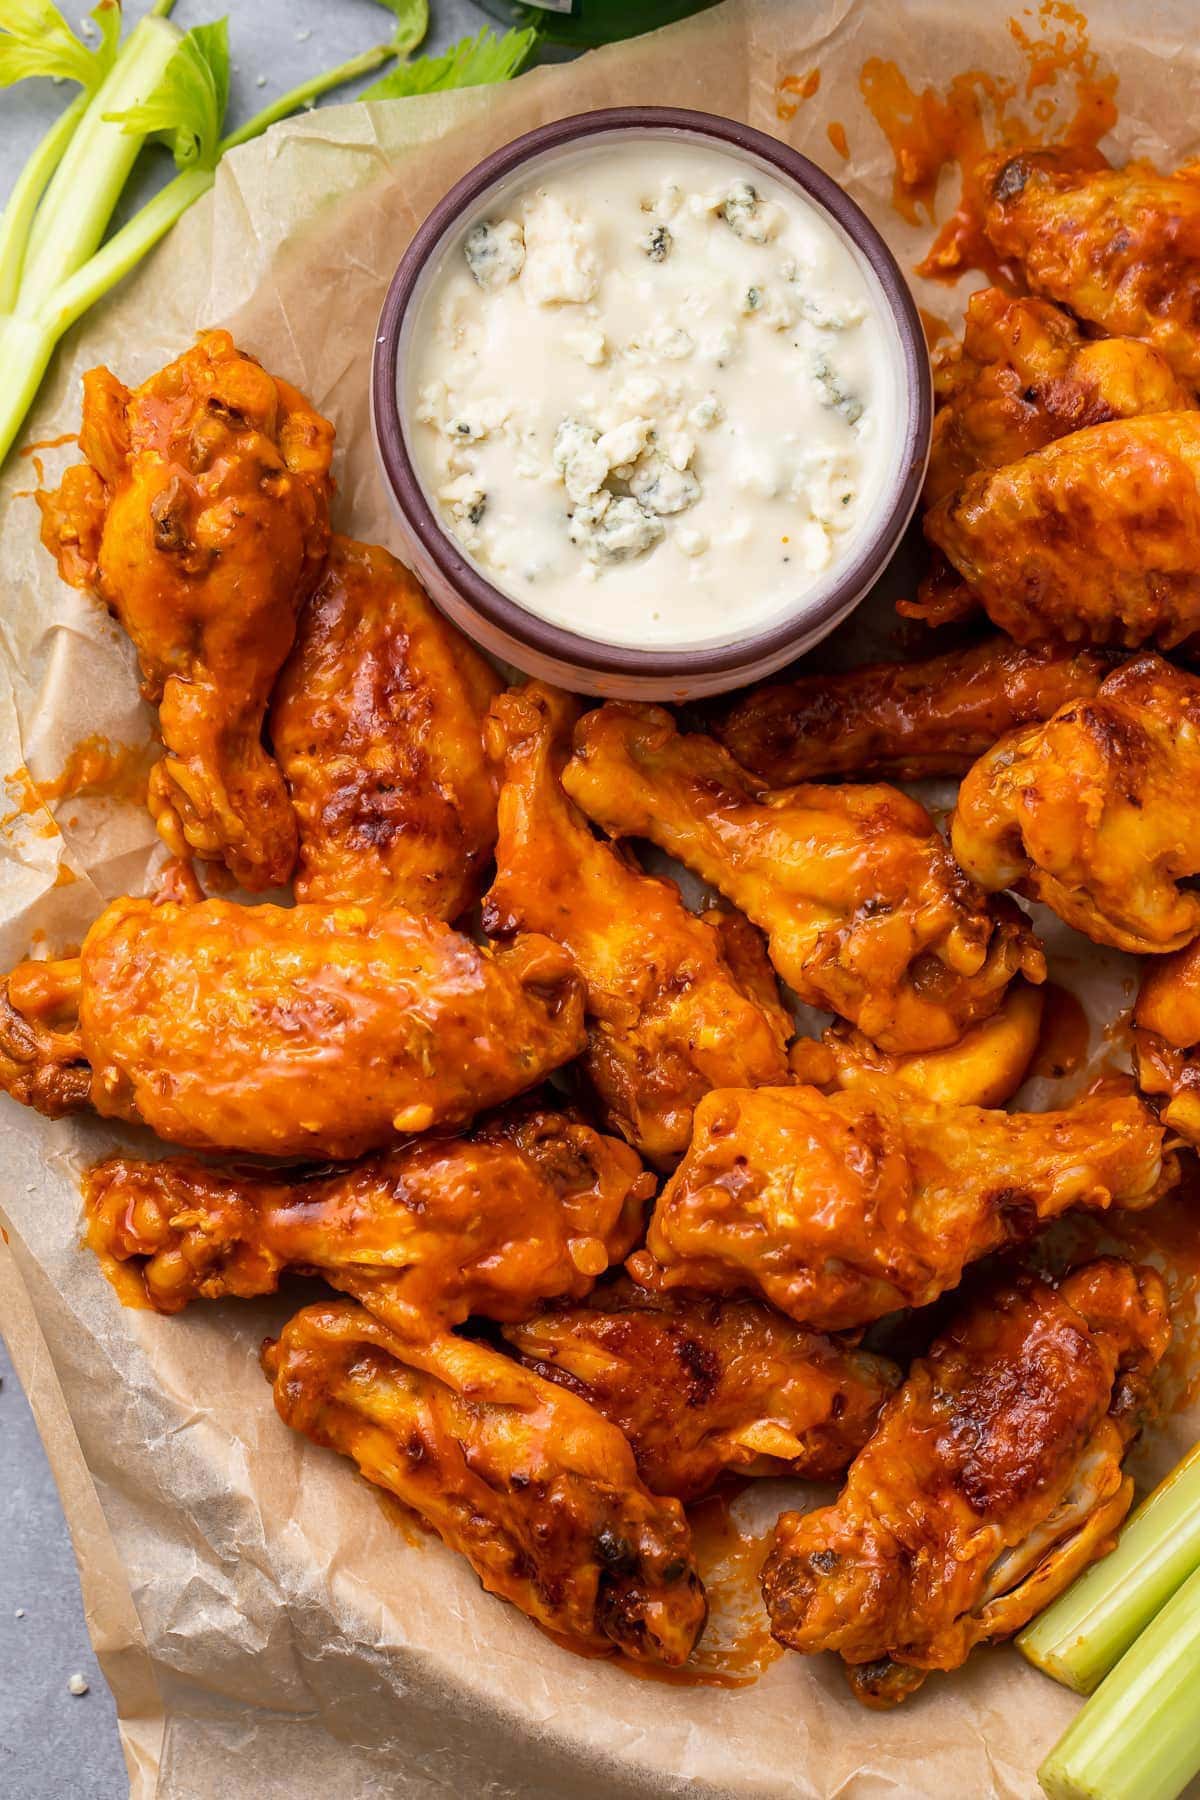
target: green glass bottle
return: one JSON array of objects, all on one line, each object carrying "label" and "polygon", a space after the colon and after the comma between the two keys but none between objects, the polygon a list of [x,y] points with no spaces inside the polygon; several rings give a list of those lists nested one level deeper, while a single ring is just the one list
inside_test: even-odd
[{"label": "green glass bottle", "polygon": [[485,9],[508,26],[538,26],[545,41],[577,49],[591,48],[643,33],[696,14],[715,4],[717,0],[481,0]]}]

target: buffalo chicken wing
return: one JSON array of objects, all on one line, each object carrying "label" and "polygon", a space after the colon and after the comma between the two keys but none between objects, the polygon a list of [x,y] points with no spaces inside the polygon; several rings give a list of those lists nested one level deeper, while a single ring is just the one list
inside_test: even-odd
[{"label": "buffalo chicken wing", "polygon": [[884,1049],[901,1051],[933,1048],[954,1042],[971,1023],[994,1012],[1015,973],[1042,980],[1045,962],[1019,911],[989,906],[980,890],[962,876],[924,808],[898,790],[883,786],[801,786],[772,791],[759,786],[711,737],[679,734],[667,712],[651,707],[609,704],[585,716],[576,732],[576,754],[563,773],[567,791],[589,816],[615,835],[647,836],[717,888],[767,934],[771,961],[803,1001],[847,1017]]},{"label": "buffalo chicken wing", "polygon": [[869,664],[835,675],[820,674],[752,690],[712,726],[715,734],[741,765],[774,787],[839,775],[884,774],[900,781],[963,773],[1009,729],[1047,718],[1069,700],[1094,694],[1112,663],[1099,651],[1068,652],[1046,645],[1023,648],[997,636],[985,642],[919,662]]},{"label": "buffalo chicken wing", "polygon": [[274,1292],[287,1269],[319,1274],[406,1335],[455,1326],[474,1314],[502,1320],[523,1319],[544,1299],[580,1299],[609,1265],[622,1259],[640,1238],[644,1208],[656,1185],[629,1148],[574,1119],[536,1105],[494,1116],[467,1137],[435,1137],[410,1142],[341,1170],[298,1175],[210,1167],[187,1158],[152,1162],[112,1158],[89,1170],[84,1181],[89,1243],[125,1302],[174,1314],[195,1298],[247,1297]]},{"label": "buffalo chicken wing", "polygon": [[262,745],[262,726],[272,684],[291,647],[299,610],[318,580],[329,542],[328,514],[333,430],[298,392],[235,348],[227,332],[208,332],[187,353],[131,392],[103,367],[86,376],[81,444],[87,461],[68,470],[59,491],[40,495],[43,540],[67,581],[96,591],[134,641],[146,697],[157,703],[165,755],[152,772],[148,800],[161,834],[176,854],[222,862],[245,888],[259,890],[287,881],[296,855],[296,825],[280,771]]},{"label": "buffalo chicken wing", "polygon": [[988,198],[982,224],[993,249],[1016,264],[1031,291],[1057,301],[1110,336],[1143,339],[1159,351],[1183,382],[1200,384],[1200,187],[1192,172],[1163,176],[1140,162],[1119,171],[1103,165],[1093,154],[1042,148],[995,158],[982,174]]},{"label": "buffalo chicken wing", "polygon": [[1134,1011],[1134,1063],[1141,1092],[1153,1097],[1164,1123],[1195,1146],[1200,1148],[1200,937],[1178,953],[1153,960],[1145,969]]},{"label": "buffalo chicken wing", "polygon": [[145,1123],[170,1143],[271,1155],[348,1158],[432,1127],[464,1124],[475,1114],[527,1090],[581,1050],[584,1041],[582,987],[564,951],[546,939],[527,937],[494,956],[434,919],[419,919],[398,909],[244,906],[218,900],[189,905],[128,898],[112,903],[90,928],[77,960],[20,964],[0,990],[0,1088],[52,1115],[89,1103],[102,1116]]},{"label": "buffalo chicken wing", "polygon": [[483,751],[482,720],[500,683],[487,664],[433,607],[409,572],[384,550],[335,537],[324,577],[301,615],[294,649],[277,685],[271,713],[272,740],[299,823],[299,860],[294,889],[299,900],[325,903],[376,901],[451,920],[474,904],[496,835],[495,783]]},{"label": "buffalo chicken wing", "polygon": [[353,1458],[364,1478],[396,1496],[469,1560],[484,1587],[518,1607],[555,1639],[590,1654],[619,1651],[636,1660],[676,1666],[686,1661],[704,1625],[706,1607],[682,1507],[674,1499],[656,1499],[644,1488],[623,1435],[583,1401],[481,1344],[445,1335],[417,1347],[351,1302],[306,1308],[263,1348],[263,1362],[281,1418],[313,1441]]},{"label": "buffalo chicken wing", "polygon": [[929,1672],[960,1667],[976,1643],[1012,1635],[1109,1547],[1130,1506],[1134,1485],[1121,1463],[1145,1411],[1150,1379],[1170,1340],[1169,1318],[1163,1281],[1149,1268],[1105,1258],[1071,1272],[1057,1288],[1026,1274],[978,1298],[912,1369],[901,1390],[886,1403],[874,1435],[854,1463],[837,1503],[816,1512],[783,1514],[761,1579],[774,1637],[795,1651],[840,1653],[856,1696],[870,1707],[894,1706],[921,1685]]},{"label": "buffalo chicken wing", "polygon": [[1179,949],[1200,931],[1200,898],[1193,879],[1200,871],[1200,833],[1192,784],[1200,775],[1200,680],[1175,669],[1153,654],[1144,654],[1110,675],[1093,698],[1071,702],[1050,720],[1009,734],[977,763],[960,787],[951,840],[960,865],[983,887],[992,891],[1014,886],[1043,902],[1093,940],[1133,953],[1165,953]]},{"label": "buffalo chicken wing", "polygon": [[596,1290],[584,1305],[550,1311],[505,1329],[504,1335],[528,1367],[586,1399],[621,1430],[632,1445],[641,1478],[651,1491],[690,1501],[705,1493],[724,1473],[828,1480],[840,1475],[870,1435],[880,1406],[899,1379],[899,1372],[884,1359],[797,1326],[754,1299],[724,1300],[688,1295],[651,1295],[625,1279]]},{"label": "buffalo chicken wing", "polygon": [[697,1107],[693,1145],[656,1205],[645,1246],[626,1265],[637,1281],[659,1292],[680,1288],[724,1294],[755,1292],[800,1323],[826,1331],[858,1327],[900,1308],[923,1306],[958,1284],[969,1262],[1032,1235],[1040,1225],[1069,1210],[1142,1209],[1154,1203],[1177,1180],[1177,1163],[1163,1153],[1164,1132],[1149,1108],[1133,1095],[1093,1095],[1065,1111],[1029,1114],[937,1105],[889,1082],[864,1078],[851,1088],[826,1095],[811,1087],[714,1092]]},{"label": "buffalo chicken wing", "polygon": [[485,902],[484,928],[495,937],[533,929],[556,940],[570,953],[587,986],[588,1044],[583,1066],[610,1122],[655,1164],[671,1167],[688,1145],[693,1107],[714,1086],[756,1086],[786,1079],[785,1043],[790,1031],[758,934],[742,922],[690,914],[673,882],[644,875],[623,853],[597,838],[562,789],[559,778],[577,709],[567,696],[534,684],[497,700],[489,723],[489,743],[504,766],[496,880]]}]

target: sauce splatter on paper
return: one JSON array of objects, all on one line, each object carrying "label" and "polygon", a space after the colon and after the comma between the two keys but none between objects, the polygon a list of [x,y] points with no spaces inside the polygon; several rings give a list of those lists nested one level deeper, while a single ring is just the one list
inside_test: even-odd
[{"label": "sauce splatter on paper", "polygon": [[0,818],[0,832],[9,830],[18,820],[44,813],[46,818],[35,828],[39,836],[54,837],[59,832],[49,808],[54,801],[81,798],[108,798],[140,804],[145,804],[149,771],[159,752],[155,746],[117,744],[99,734],[90,734],[72,748],[59,774],[38,781],[24,764],[4,778],[8,809]]}]

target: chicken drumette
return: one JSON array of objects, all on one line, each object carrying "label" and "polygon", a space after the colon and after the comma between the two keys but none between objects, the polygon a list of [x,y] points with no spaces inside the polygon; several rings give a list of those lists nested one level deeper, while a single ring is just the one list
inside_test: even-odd
[{"label": "chicken drumette", "polygon": [[637,1475],[633,1454],[620,1432],[580,1399],[481,1344],[443,1335],[420,1347],[400,1337],[360,1307],[345,1302],[309,1307],[291,1320],[278,1340],[264,1345],[263,1361],[281,1418],[317,1443],[352,1457],[364,1477],[411,1507],[453,1548],[467,1557],[486,1590],[510,1601],[561,1643],[593,1654],[618,1651],[637,1660],[676,1666],[687,1660],[704,1625],[706,1608],[682,1508],[676,1500],[651,1497]]},{"label": "chicken drumette", "polygon": [[157,1162],[112,1158],[87,1171],[84,1181],[89,1243],[124,1302],[174,1314],[196,1298],[248,1297],[274,1292],[286,1270],[318,1274],[406,1335],[455,1326],[474,1315],[503,1320],[525,1319],[545,1299],[580,1299],[609,1265],[622,1260],[641,1236],[644,1208],[656,1185],[627,1146],[560,1112],[531,1103],[492,1117],[467,1136],[418,1139],[340,1170],[286,1175],[247,1168],[223,1170],[185,1158]]},{"label": "chicken drumette", "polygon": [[324,577],[300,617],[295,646],[276,687],[271,714],[272,741],[297,814],[300,848],[295,887],[298,900],[318,902],[377,901],[452,920],[474,903],[496,835],[495,781],[483,751],[482,720],[500,684],[490,667],[434,608],[410,573],[383,549],[335,537]]},{"label": "chicken drumette", "polygon": [[1129,337],[1084,338],[1073,318],[1045,299],[1009,296],[994,287],[973,293],[967,305],[962,345],[942,358],[934,374],[938,406],[924,497],[929,506],[951,493],[978,470],[999,468],[1077,430],[1111,420],[1188,408],[1194,404],[1193,390],[1175,376],[1168,361],[1151,346]]},{"label": "chicken drumette", "polygon": [[740,764],[774,787],[830,776],[878,773],[902,780],[963,773],[1009,729],[1047,718],[1070,699],[1093,695],[1113,663],[1101,652],[1086,650],[1073,653],[1047,645],[1024,648],[994,635],[982,643],[922,661],[866,665],[833,675],[821,674],[753,689],[713,724],[715,734]]},{"label": "chicken drumette", "polygon": [[982,176],[988,196],[983,228],[995,251],[1018,266],[1029,288],[1070,308],[1075,315],[1112,335],[1143,339],[1158,349],[1185,383],[1200,384],[1200,186],[1193,171],[1163,176],[1141,163],[1119,170],[1106,167],[1094,154],[1061,149],[1037,149],[995,157]]},{"label": "chicken drumette", "polygon": [[1163,1153],[1164,1131],[1149,1108],[1133,1095],[1095,1095],[1062,1112],[1023,1114],[931,1103],[896,1084],[864,1076],[852,1088],[826,1095],[811,1087],[714,1092],[699,1104],[691,1149],[656,1204],[645,1247],[628,1260],[634,1278],[654,1290],[688,1289],[726,1294],[755,1291],[798,1322],[826,1331],[858,1327],[898,1309],[925,1305],[958,1284],[968,1262],[1026,1237],[1065,1211],[1148,1208],[1177,1181],[1177,1164]]},{"label": "chicken drumette", "polygon": [[1019,887],[1094,940],[1135,954],[1177,951],[1200,931],[1200,900],[1193,879],[1200,871],[1200,826],[1193,811],[1192,779],[1200,775],[1200,680],[1177,670],[1153,654],[1143,654],[1108,676],[1094,697],[1070,703],[1048,721],[1007,735],[975,765],[961,785],[951,833],[954,852],[963,868],[986,890]]},{"label": "chicken drumette", "polygon": [[[1191,409],[1090,426],[1006,466],[976,474],[932,508],[923,522],[926,536],[964,581],[967,603],[977,597],[993,622],[1022,644],[1055,638],[1058,642],[1174,647],[1200,631],[1200,412]],[[962,609],[936,589],[905,612],[937,622]]]},{"label": "chicken drumette", "polygon": [[882,1401],[899,1381],[899,1371],[887,1360],[797,1326],[755,1300],[651,1294],[622,1278],[595,1291],[585,1305],[556,1309],[505,1329],[504,1335],[529,1368],[580,1395],[620,1428],[632,1445],[641,1478],[651,1491],[690,1502],[706,1492],[724,1473],[829,1480],[841,1474],[871,1434]]},{"label": "chicken drumette", "polygon": [[20,964],[0,987],[0,1089],[52,1116],[89,1105],[104,1116],[145,1123],[166,1140],[189,1146],[276,1155],[349,1158],[434,1126],[455,1125],[528,1089],[584,1047],[582,985],[560,946],[532,935],[494,956],[443,924],[395,909],[247,906],[216,900],[189,905],[128,898],[111,903],[87,933],[79,959]]},{"label": "chicken drumette", "polygon": [[1134,1063],[1140,1090],[1154,1097],[1164,1123],[1200,1148],[1200,937],[1179,952],[1153,961],[1144,973],[1134,1012]]},{"label": "chicken drumette", "polygon": [[1040,982],[1045,962],[1021,914],[1008,906],[997,911],[958,869],[923,806],[887,786],[801,786],[772,791],[758,785],[711,737],[681,735],[661,708],[609,704],[586,715],[576,731],[576,753],[562,777],[570,796],[612,834],[648,837],[717,888],[767,934],[772,962],[802,1000],[849,1018],[882,1047],[903,1052],[953,1043],[971,1023],[995,1011],[1011,978],[1020,971]]},{"label": "chicken drumette", "polygon": [[262,726],[272,684],[291,647],[299,610],[318,580],[329,542],[328,512],[333,429],[296,390],[238,351],[226,332],[208,332],[187,353],[131,392],[103,367],[85,376],[81,446],[88,461],[69,470],[56,493],[41,495],[42,537],[67,581],[96,591],[134,641],[147,698],[157,702],[165,755],[152,772],[148,801],[160,833],[176,853],[222,862],[244,887],[257,891],[287,881],[296,855],[296,825],[280,771],[262,745]]},{"label": "chicken drumette", "polygon": [[761,1580],[775,1638],[797,1652],[839,1652],[855,1695],[868,1706],[891,1707],[919,1687],[929,1672],[960,1667],[976,1643],[1011,1636],[1110,1546],[1132,1500],[1133,1484],[1121,1464],[1145,1410],[1150,1380],[1170,1338],[1163,1281],[1152,1269],[1105,1258],[1073,1271],[1056,1287],[1026,1274],[977,1298],[913,1368],[902,1389],[886,1403],[875,1434],[857,1458],[837,1503],[813,1513],[782,1515]]},{"label": "chicken drumette", "polygon": [[484,905],[484,928],[495,937],[533,929],[558,941],[570,953],[587,986],[588,1044],[584,1066],[610,1122],[657,1165],[672,1166],[687,1146],[695,1103],[715,1086],[752,1086],[786,1079],[785,1043],[791,1029],[757,933],[731,915],[693,916],[673,882],[645,875],[630,859],[596,836],[563,792],[559,778],[578,708],[568,696],[533,683],[498,699],[489,722],[489,742],[506,775],[500,797],[496,879]]}]

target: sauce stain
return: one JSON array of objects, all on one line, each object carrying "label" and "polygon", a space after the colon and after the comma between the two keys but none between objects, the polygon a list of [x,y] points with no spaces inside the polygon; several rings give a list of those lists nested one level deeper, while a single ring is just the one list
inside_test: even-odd
[{"label": "sauce stain", "polygon": [[827,128],[827,135],[830,143],[836,152],[844,159],[848,159],[850,154],[848,139],[844,125],[838,121],[832,121]]},{"label": "sauce stain", "polygon": [[819,90],[821,75],[819,68],[814,68],[802,76],[788,75],[779,82],[777,92],[777,117],[785,121],[792,120],[798,111],[800,103],[812,97]]},{"label": "sauce stain", "polygon": [[922,306],[918,310],[927,347],[932,350],[940,340],[954,336],[954,329],[949,321],[929,311]]},{"label": "sauce stain", "polygon": [[1027,66],[1024,81],[974,68],[954,76],[945,89],[914,89],[896,63],[873,57],[862,66],[859,85],[864,101],[888,141],[894,158],[892,205],[909,224],[937,223],[937,194],[943,173],[957,166],[961,177],[960,197],[952,215],[942,224],[916,273],[952,283],[968,269],[979,269],[995,284],[1020,292],[1017,270],[996,256],[983,234],[982,221],[986,199],[979,169],[985,158],[1001,150],[1051,143],[1092,152],[1117,120],[1117,74],[1102,69],[1098,53],[1091,49],[1085,15],[1068,0],[1040,0],[1034,27],[1013,16],[1007,27]]},{"label": "sauce stain", "polygon": [[1038,1044],[1026,1078],[1058,1080],[1078,1071],[1088,1059],[1090,1029],[1085,1011],[1077,996],[1055,982],[1048,982],[1043,989],[1044,1005]]},{"label": "sauce stain", "polygon": [[159,752],[155,745],[118,745],[99,734],[90,734],[73,747],[58,775],[37,781],[24,764],[3,779],[10,807],[0,818],[0,832],[6,831],[18,820],[46,812],[46,820],[36,828],[38,835],[53,838],[59,831],[48,810],[52,801],[81,798],[110,798],[145,805],[149,772]]}]

